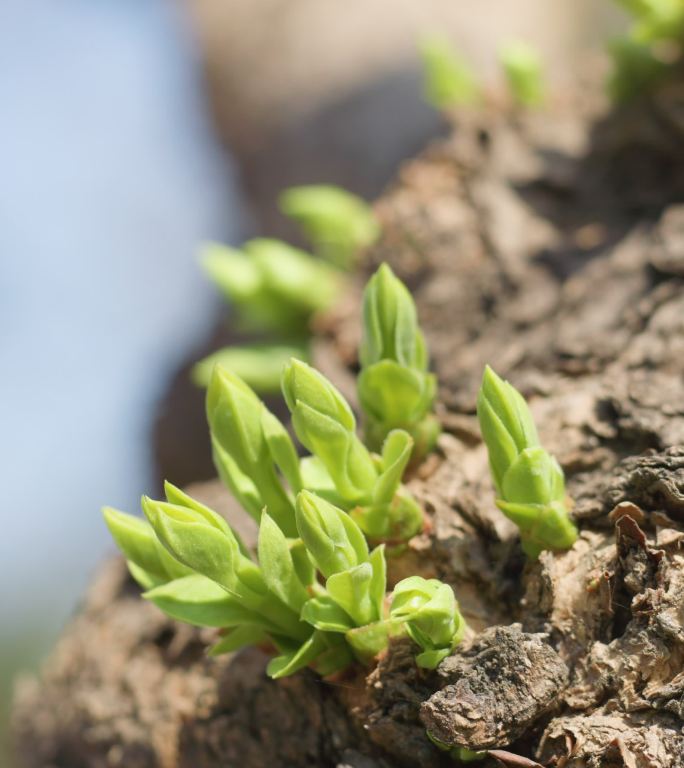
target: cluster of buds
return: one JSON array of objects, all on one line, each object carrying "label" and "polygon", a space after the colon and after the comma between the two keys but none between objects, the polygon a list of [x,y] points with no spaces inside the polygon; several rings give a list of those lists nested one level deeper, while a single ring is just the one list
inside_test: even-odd
[{"label": "cluster of buds", "polygon": [[359,252],[375,242],[380,232],[379,225],[371,208],[364,200],[339,187],[328,185],[310,185],[289,188],[281,194],[279,201],[281,211],[297,223],[317,254],[341,268],[348,269],[352,267]]},{"label": "cluster of buds", "polygon": [[439,423],[432,412],[436,390],[436,378],[428,369],[428,358],[425,341],[418,323],[415,304],[407,288],[393,273],[388,265],[383,264],[367,283],[363,299],[363,334],[360,352],[361,371],[357,382],[359,398],[364,413],[366,442],[377,450],[391,430],[402,429],[410,434],[414,442],[414,458],[419,459],[433,448],[440,431]]},{"label": "cluster of buds", "polygon": [[541,447],[531,413],[524,399],[513,386],[499,377],[487,365],[478,398],[477,411],[482,434],[488,450],[490,468],[497,494],[496,504],[502,512],[519,527],[523,549],[529,558],[536,560],[543,549],[566,549],[572,546],[577,537],[577,530],[568,515],[569,502],[566,496],[563,471],[554,457]]},{"label": "cluster of buds", "polygon": [[396,429],[386,436],[380,457],[371,453],[356,434],[356,421],[350,406],[341,394],[323,375],[301,361],[293,360],[284,369],[282,381],[283,394],[292,415],[293,428],[300,441],[314,456],[314,469],[309,465],[308,475],[315,484],[309,487],[348,509],[363,531],[372,540],[382,540],[395,543],[407,540],[420,531],[423,523],[423,513],[413,498],[401,485],[402,476],[411,455],[413,440],[407,432]]},{"label": "cluster of buds", "polygon": [[339,270],[307,253],[278,240],[259,238],[247,242],[239,249],[216,244],[207,245],[201,255],[201,262],[206,272],[230,303],[235,316],[235,326],[240,330],[252,333],[266,332],[276,337],[276,343],[233,346],[221,349],[196,363],[191,372],[193,382],[202,387],[208,386],[213,368],[218,364],[239,376],[261,393],[273,393],[278,391],[282,365],[292,356],[307,357],[311,318],[318,312],[329,309],[342,288],[344,277]]},{"label": "cluster of buds", "polygon": [[330,306],[340,289],[340,276],[335,269],[310,255],[281,241],[263,238],[247,241],[240,250],[212,243],[206,247],[202,256],[202,264],[211,279],[237,309],[239,322],[247,330],[269,330],[282,335],[289,332],[306,332],[311,314]]},{"label": "cluster of buds", "polygon": [[[134,576],[145,590],[144,596],[171,617],[195,625],[221,628],[222,636],[209,652],[215,655],[232,652],[248,645],[262,645],[276,650],[267,671],[273,678],[285,677],[308,665],[323,675],[330,675],[357,660],[366,663],[386,647],[391,636],[408,632],[423,650],[418,656],[419,665],[432,668],[443,656],[439,653],[426,654],[425,649],[453,648],[460,638],[462,624],[450,587],[440,585],[451,597],[426,597],[422,606],[419,599],[405,599],[404,581],[397,585],[395,601],[402,600],[403,608],[388,616],[385,605],[386,568],[383,544],[370,552],[363,533],[347,513],[314,494],[303,490],[296,496],[296,538],[287,537],[266,511],[261,514],[256,560],[220,515],[167,483],[165,502],[144,498],[142,504],[147,521],[107,508],[104,517]],[[420,593],[420,586],[411,584],[412,593]]]}]

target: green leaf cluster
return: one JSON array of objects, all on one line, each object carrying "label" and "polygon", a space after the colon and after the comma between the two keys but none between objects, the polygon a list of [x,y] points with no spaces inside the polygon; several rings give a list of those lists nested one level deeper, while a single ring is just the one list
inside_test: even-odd
[{"label": "green leaf cluster", "polygon": [[380,228],[372,209],[365,201],[340,187],[329,185],[308,185],[289,188],[280,195],[279,202],[281,211],[297,223],[317,254],[341,268],[348,269],[352,267],[359,252],[376,241],[380,232]]},{"label": "green leaf cluster", "polygon": [[609,85],[610,93],[617,102],[625,102],[646,91],[668,75],[681,62],[684,39],[684,2],[680,0],[617,0],[634,19],[627,34],[614,40],[609,47],[614,65]]},{"label": "green leaf cluster", "polygon": [[357,381],[359,400],[363,409],[366,441],[372,448],[378,448],[392,430],[401,429],[409,433],[414,441],[414,456],[419,459],[433,448],[440,430],[438,421],[432,412],[436,391],[436,378],[428,369],[428,359],[425,341],[419,326],[414,302],[407,288],[394,274],[388,264],[382,264],[367,284],[363,298],[363,332],[360,354],[361,371]]},{"label": "green leaf cluster", "polygon": [[369,539],[396,542],[406,541],[421,530],[424,515],[415,501],[401,485],[402,476],[411,456],[414,441],[404,430],[394,430],[387,435],[380,456],[371,453],[356,434],[356,421],[350,406],[338,390],[320,373],[301,361],[293,359],[284,369],[282,381],[283,394],[292,416],[293,428],[300,441],[314,456],[308,462],[306,477],[312,484],[308,487],[348,510]]},{"label": "green leaf cluster", "polygon": [[537,51],[530,45],[521,41],[513,41],[502,47],[499,54],[500,61],[512,96],[516,103],[522,107],[536,107],[542,104],[544,98],[543,71],[541,60]]},{"label": "green leaf cluster", "polygon": [[535,425],[525,400],[513,386],[499,377],[487,365],[478,398],[477,411],[483,437],[488,450],[490,468],[497,494],[497,505],[519,528],[524,552],[533,560],[545,549],[566,549],[572,546],[577,536],[577,530],[568,515],[568,502],[565,491],[564,475],[557,461],[540,445]]},{"label": "green leaf cluster", "polygon": [[337,270],[308,254],[281,241],[264,238],[249,240],[240,250],[217,244],[206,245],[200,260],[208,275],[236,309],[240,326],[248,330],[267,330],[282,335],[295,333],[306,334],[311,314],[329,307],[341,288],[340,274]]},{"label": "green leaf cluster", "polygon": [[465,630],[465,623],[461,615],[453,591],[450,586],[436,579],[426,579],[416,576],[405,579],[397,584],[394,590],[390,614],[392,618],[403,622],[409,635],[422,651],[416,658],[417,665],[434,670],[445,657],[449,655],[462,638]]}]

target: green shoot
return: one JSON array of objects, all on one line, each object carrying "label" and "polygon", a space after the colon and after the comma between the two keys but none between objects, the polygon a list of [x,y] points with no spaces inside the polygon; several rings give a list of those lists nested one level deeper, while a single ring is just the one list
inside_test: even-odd
[{"label": "green shoot", "polygon": [[402,620],[410,637],[421,648],[421,652],[416,658],[417,665],[433,670],[448,655],[462,639],[466,627],[451,587],[437,580],[414,576],[405,579],[397,584],[394,590],[390,614],[392,618]]},{"label": "green shoot", "polygon": [[424,80],[423,91],[425,101],[436,109],[445,110],[460,106],[467,106],[476,103],[479,97],[479,88],[474,75],[466,62],[443,36],[433,35],[425,38],[420,45],[420,52],[423,64],[423,76]]},{"label": "green shoot", "polygon": [[279,199],[280,208],[283,213],[297,222],[316,253],[341,268],[348,269],[352,267],[359,252],[376,241],[380,232],[379,225],[371,208],[364,200],[336,186],[324,185],[290,187],[282,193]]},{"label": "green shoot", "polygon": [[327,473],[338,494],[368,537],[374,540],[399,542],[407,540],[420,531],[423,523],[422,512],[414,500],[400,485],[403,472],[410,458],[413,442],[409,434],[397,429],[387,436],[380,457],[371,454],[355,433],[356,422],[350,407],[339,391],[321,374],[301,361],[294,359],[284,369],[282,381],[283,394],[291,413],[294,430],[300,441],[318,460],[318,471]]},{"label": "green shoot", "polygon": [[409,291],[386,264],[382,264],[366,285],[363,300],[363,335],[360,353],[361,371],[357,382],[359,398],[365,416],[365,438],[371,447],[378,449],[392,429],[403,429],[411,435],[415,443],[414,458],[419,459],[433,448],[440,431],[439,424],[432,411],[436,390],[435,376],[428,372],[428,359],[424,337],[419,327],[415,305]]},{"label": "green shoot", "polygon": [[562,550],[571,548],[577,537],[577,530],[568,515],[568,502],[565,491],[564,475],[557,461],[540,446],[534,422],[524,398],[507,382],[501,379],[487,366],[478,398],[477,411],[483,437],[488,450],[490,468],[497,494],[496,505],[519,527],[523,549],[530,559],[536,559],[544,549]]},{"label": "green shoot", "polygon": [[540,106],[544,99],[543,69],[541,60],[536,50],[527,44],[519,41],[515,41],[508,44],[501,49],[499,56],[510,91],[517,106],[529,108]]}]

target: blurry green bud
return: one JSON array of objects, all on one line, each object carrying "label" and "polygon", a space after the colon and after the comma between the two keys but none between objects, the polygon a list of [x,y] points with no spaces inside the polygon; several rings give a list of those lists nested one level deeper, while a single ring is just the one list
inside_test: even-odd
[{"label": "blurry green bud", "polygon": [[215,366],[219,365],[237,376],[258,393],[269,394],[279,392],[282,367],[292,357],[302,358],[306,355],[303,347],[287,345],[251,345],[249,346],[230,346],[216,351],[194,365],[191,372],[192,381],[198,386],[204,388],[208,386]]},{"label": "blurry green bud", "polygon": [[[251,481],[250,487],[242,480],[245,491],[249,490],[248,499],[255,491],[261,500],[260,509],[267,505],[270,514],[287,536],[296,536],[293,506],[275,471],[274,458],[281,461],[288,473],[294,472],[292,457],[286,443],[289,439],[284,430],[280,431],[273,424],[274,417],[265,414],[266,408],[256,395],[239,377],[217,366],[214,371],[207,392],[206,407],[212,438],[221,450],[215,450],[219,472],[228,480],[230,489],[241,487],[241,477],[232,471],[231,461],[235,464],[240,473]],[[250,499],[247,511],[254,515],[253,504]],[[227,462],[222,452],[231,460]],[[263,430],[265,424],[268,434]]]},{"label": "blurry green bud", "polygon": [[201,264],[207,274],[228,299],[238,304],[251,301],[260,292],[262,285],[262,280],[258,268],[250,258],[240,250],[214,243],[210,243],[204,246],[200,255]]},{"label": "blurry green bud", "polygon": [[542,62],[536,50],[526,43],[517,41],[507,44],[500,52],[500,60],[512,95],[517,105],[525,107],[535,107],[540,105],[544,98],[544,90],[542,72]]},{"label": "blurry green bud", "polygon": [[247,242],[243,247],[245,251],[257,267],[266,290],[273,300],[285,302],[308,313],[328,309],[339,293],[341,286],[340,276],[336,270],[307,253],[276,239],[258,238]]},{"label": "blurry green bud", "polygon": [[298,494],[296,504],[296,521],[299,534],[307,549],[323,576],[327,578],[336,573],[347,570],[368,560],[368,548],[362,532],[347,513],[307,491],[303,491]]},{"label": "blurry green bud", "polygon": [[403,580],[397,584],[394,590],[390,612],[392,618],[404,621],[409,635],[424,651],[417,656],[418,665],[434,669],[443,658],[449,654],[462,638],[465,628],[465,623],[461,615],[451,587],[435,579],[428,580],[415,576]]},{"label": "blurry green bud", "polygon": [[370,498],[377,474],[372,458],[355,433],[355,420],[350,407],[340,393],[325,377],[303,362],[293,359],[283,370],[282,389],[286,402],[292,414],[293,427],[301,443],[322,462],[341,496],[351,504]]},{"label": "blurry green bud", "polygon": [[338,187],[325,185],[291,187],[282,193],[279,200],[280,208],[283,213],[297,222],[308,239],[319,254],[330,261],[344,268],[350,268],[358,251],[371,245],[379,235],[379,226],[371,207],[360,198]]},{"label": "blurry green bud", "polygon": [[478,99],[479,89],[474,74],[464,59],[444,37],[434,35],[424,39],[420,46],[420,52],[423,63],[424,81],[423,91],[426,102],[437,109],[447,109],[458,106],[474,104]]}]

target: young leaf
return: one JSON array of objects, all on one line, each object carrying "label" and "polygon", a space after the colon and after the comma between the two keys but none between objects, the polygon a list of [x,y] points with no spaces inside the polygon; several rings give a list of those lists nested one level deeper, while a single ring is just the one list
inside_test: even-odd
[{"label": "young leaf", "polygon": [[282,532],[269,515],[263,512],[259,529],[258,548],[259,560],[265,582],[269,589],[274,594],[294,611],[299,612],[309,596],[298,576],[287,540]]},{"label": "young leaf", "polygon": [[347,570],[332,574],[326,581],[326,589],[330,596],[354,621],[359,627],[380,619],[376,614],[375,607],[371,598],[371,584],[373,577],[373,569],[370,563],[364,562]]},{"label": "young leaf", "polygon": [[296,502],[296,520],[299,534],[318,568],[326,578],[334,574],[348,569],[368,560],[368,548],[362,532],[347,513],[307,491],[303,491],[298,494]]},{"label": "young leaf", "polygon": [[267,666],[267,673],[271,678],[278,679],[290,675],[312,663],[327,647],[323,633],[315,631],[295,652],[281,655],[272,659]]},{"label": "young leaf", "polygon": [[197,626],[220,627],[238,626],[249,623],[259,624],[262,628],[274,630],[278,628],[267,620],[246,608],[242,604],[213,581],[199,574],[193,574],[164,584],[147,591],[143,596],[172,618]]},{"label": "young leaf", "polygon": [[143,497],[143,510],[156,534],[162,543],[175,558],[193,570],[211,579],[230,592],[234,592],[237,584],[237,577],[235,569],[236,561],[240,556],[238,544],[234,537],[225,533],[221,527],[214,525],[200,512]]},{"label": "young leaf", "polygon": [[244,473],[238,467],[236,463],[232,458],[222,447],[216,438],[212,435],[211,439],[213,460],[220,479],[228,488],[233,496],[250,516],[258,522],[265,504],[254,482]]},{"label": "young leaf", "polygon": [[383,446],[382,459],[382,465],[383,469],[377,480],[373,493],[373,504],[387,504],[391,502],[399,487],[405,469],[410,459],[413,443],[411,436],[403,430],[393,430],[387,437]]},{"label": "young leaf", "polygon": [[302,608],[301,619],[321,631],[343,633],[355,626],[351,617],[329,596],[325,595],[308,600]]},{"label": "young leaf", "polygon": [[384,613],[384,607],[385,595],[387,588],[387,571],[385,555],[385,545],[380,545],[371,552],[369,559],[372,569],[372,577],[369,586],[369,594],[375,613],[378,618],[382,618]]},{"label": "young leaf", "polygon": [[247,646],[258,645],[268,642],[268,636],[261,627],[255,625],[243,624],[233,629],[209,649],[208,654],[212,657],[235,652]]},{"label": "young leaf", "polygon": [[[296,537],[293,505],[277,475],[267,439],[263,428],[265,407],[256,395],[242,380],[218,366],[214,371],[207,393],[206,405],[207,415],[213,439],[233,461],[242,475],[247,477],[258,491],[261,501],[269,508],[269,513],[287,536]],[[236,477],[220,452],[216,451],[216,455],[221,459],[220,467],[231,480],[233,486],[237,486]],[[273,423],[266,417],[272,431]],[[282,439],[279,447],[282,453]]]},{"label": "young leaf", "polygon": [[129,562],[135,565],[134,578],[140,582],[141,578],[146,586],[152,580],[159,583],[185,575],[191,572],[174,558],[170,556],[159,543],[153,529],[144,520],[109,507],[104,507],[103,514],[107,525],[117,545]]},{"label": "young leaf", "polygon": [[356,503],[369,498],[377,473],[370,454],[355,434],[355,419],[347,402],[333,385],[319,373],[304,363],[293,359],[283,370],[282,388],[286,402],[292,414],[292,422],[297,436],[304,446],[322,461],[341,496],[351,503]]},{"label": "young leaf", "polygon": [[287,431],[278,418],[265,408],[262,412],[262,429],[272,458],[289,484],[291,490],[296,494],[303,488],[299,464],[299,459],[296,449]]}]

